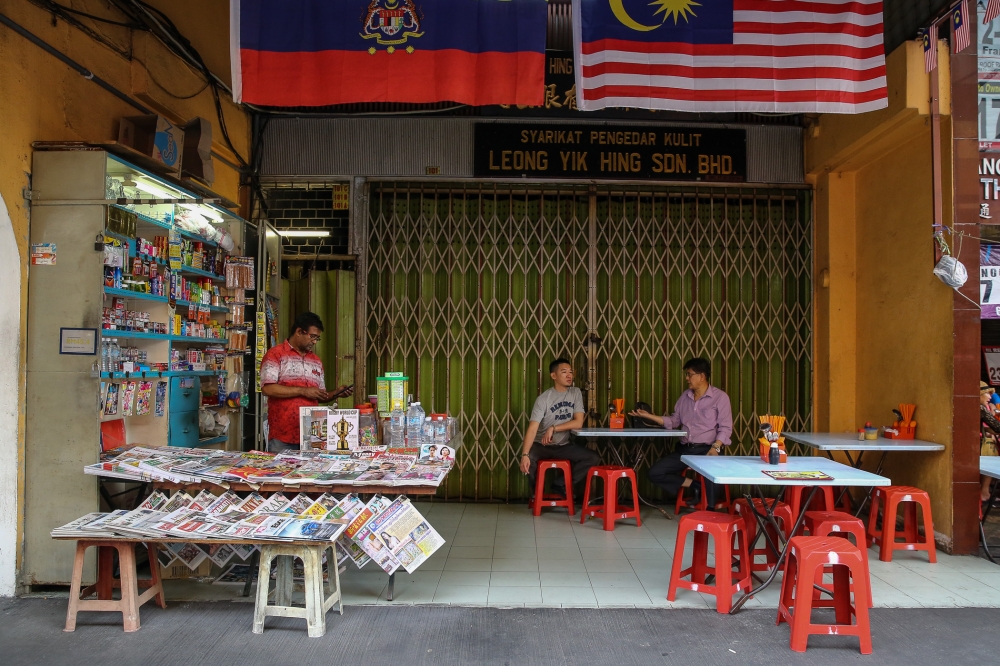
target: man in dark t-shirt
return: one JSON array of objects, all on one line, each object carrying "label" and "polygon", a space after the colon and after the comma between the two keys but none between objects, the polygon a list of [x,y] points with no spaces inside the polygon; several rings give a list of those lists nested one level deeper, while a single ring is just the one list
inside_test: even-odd
[{"label": "man in dark t-shirt", "polygon": [[[567,359],[560,358],[553,361],[549,367],[554,386],[541,394],[534,403],[519,460],[521,471],[529,476],[530,488],[534,491],[538,460],[563,459],[571,461],[574,486],[581,486],[590,467],[600,464],[600,456],[589,448],[570,442],[570,431],[584,426],[585,412],[581,390],[572,386],[574,377],[572,365]],[[562,485],[562,478],[553,486],[556,490]]]}]

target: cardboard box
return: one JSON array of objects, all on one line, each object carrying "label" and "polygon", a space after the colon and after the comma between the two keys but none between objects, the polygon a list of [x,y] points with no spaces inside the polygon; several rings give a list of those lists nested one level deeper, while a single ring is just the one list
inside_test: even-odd
[{"label": "cardboard box", "polygon": [[212,125],[206,118],[196,117],[184,126],[183,174],[196,178],[209,185],[213,184],[215,177],[213,159],[211,154],[212,136]]},{"label": "cardboard box", "polygon": [[206,559],[193,571],[181,562],[176,560],[168,567],[161,566],[160,571],[161,580],[175,580],[182,579],[203,578],[211,576],[212,564],[211,560]]},{"label": "cardboard box", "polygon": [[154,160],[161,163],[171,171],[180,173],[184,142],[184,131],[161,116],[153,114],[140,116],[123,117],[120,122],[118,143],[133,149]]}]

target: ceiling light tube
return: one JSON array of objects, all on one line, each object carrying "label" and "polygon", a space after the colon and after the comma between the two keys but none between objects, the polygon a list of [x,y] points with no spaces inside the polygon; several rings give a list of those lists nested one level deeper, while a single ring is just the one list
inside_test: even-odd
[{"label": "ceiling light tube", "polygon": [[212,221],[219,223],[223,223],[224,219],[216,212],[210,208],[210,207],[198,204],[178,204],[184,208],[190,210]]},{"label": "ceiling light tube", "polygon": [[167,199],[171,199],[178,198],[178,195],[172,193],[148,183],[143,180],[137,180],[135,187],[138,189],[153,195],[158,198]]},{"label": "ceiling light tube", "polygon": [[292,229],[282,230],[277,230],[278,235],[285,237],[328,237],[331,233],[327,230],[296,230]]}]

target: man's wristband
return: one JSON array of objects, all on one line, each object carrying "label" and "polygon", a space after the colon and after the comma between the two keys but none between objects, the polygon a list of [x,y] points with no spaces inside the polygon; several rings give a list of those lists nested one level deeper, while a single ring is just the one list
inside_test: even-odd
[{"label": "man's wristband", "polygon": [[522,452],[519,457],[529,457],[529,453],[526,452]]}]

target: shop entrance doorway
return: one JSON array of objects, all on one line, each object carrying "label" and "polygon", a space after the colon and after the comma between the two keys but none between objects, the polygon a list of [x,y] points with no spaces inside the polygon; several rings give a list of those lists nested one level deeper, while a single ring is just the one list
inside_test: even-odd
[{"label": "shop entrance doorway", "polygon": [[812,242],[811,196],[809,190],[704,187],[518,186],[491,183],[455,184],[370,183],[363,263],[366,276],[364,376],[370,393],[378,373],[402,369],[410,379],[411,390],[426,406],[461,417],[466,444],[447,483],[446,496],[480,500],[506,500],[528,496],[527,483],[516,467],[516,456],[535,396],[551,385],[545,367],[560,355],[573,360],[593,425],[606,424],[610,398],[623,398],[629,407],[641,399],[660,411],[670,407],[683,389],[682,365],[687,358],[701,355],[713,361],[713,381],[730,393],[734,407],[736,451],[748,452],[755,438],[755,413],[784,413],[791,431],[811,428]]}]

